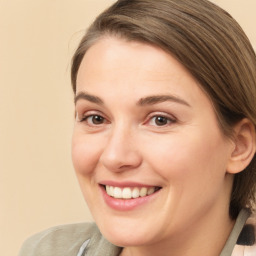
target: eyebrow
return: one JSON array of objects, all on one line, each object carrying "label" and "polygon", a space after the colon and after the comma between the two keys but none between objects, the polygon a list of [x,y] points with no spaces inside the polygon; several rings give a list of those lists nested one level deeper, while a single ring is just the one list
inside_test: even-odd
[{"label": "eyebrow", "polygon": [[168,101],[174,102],[185,105],[186,106],[191,107],[191,105],[189,103],[182,99],[176,96],[172,95],[153,95],[151,96],[147,96],[149,97],[142,98],[138,101],[137,105],[142,106],[148,105],[152,105]]},{"label": "eyebrow", "polygon": [[[152,105],[168,101],[174,102],[190,107],[192,106],[189,103],[182,99],[176,96],[172,95],[152,95],[139,99],[139,100],[136,105],[140,106],[151,105]],[[100,98],[96,96],[92,95],[82,91],[77,94],[74,99],[75,105],[77,102],[77,101],[82,99],[96,104],[103,105],[104,103],[104,101]]]},{"label": "eyebrow", "polygon": [[104,103],[102,99],[96,96],[88,94],[89,93],[83,92],[79,92],[76,96],[75,94],[74,103],[76,104],[78,100],[82,100],[80,99],[86,100],[90,102],[95,103],[101,105],[105,104]]}]

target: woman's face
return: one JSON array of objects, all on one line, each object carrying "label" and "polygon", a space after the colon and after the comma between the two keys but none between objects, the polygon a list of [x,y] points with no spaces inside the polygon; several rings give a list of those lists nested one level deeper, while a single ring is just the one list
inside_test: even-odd
[{"label": "woman's face", "polygon": [[113,243],[123,246],[144,245],[161,242],[186,233],[211,226],[217,225],[213,218],[227,217],[232,180],[226,172],[233,144],[223,136],[218,126],[213,106],[208,98],[199,87],[197,82],[179,62],[159,48],[138,42],[132,42],[110,37],[99,40],[86,52],[77,76],[76,115],[72,146],[72,157],[77,176],[85,199],[98,226],[105,237]]}]

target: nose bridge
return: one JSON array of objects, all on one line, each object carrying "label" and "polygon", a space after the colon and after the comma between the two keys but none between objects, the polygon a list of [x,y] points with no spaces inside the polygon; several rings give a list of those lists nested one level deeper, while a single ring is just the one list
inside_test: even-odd
[{"label": "nose bridge", "polygon": [[119,123],[114,125],[111,131],[108,136],[109,136],[106,146],[103,151],[100,160],[104,166],[110,170],[115,171],[120,171],[128,168],[135,168],[139,166],[141,161],[140,155],[138,149],[136,145],[136,140],[135,131],[124,122]]}]

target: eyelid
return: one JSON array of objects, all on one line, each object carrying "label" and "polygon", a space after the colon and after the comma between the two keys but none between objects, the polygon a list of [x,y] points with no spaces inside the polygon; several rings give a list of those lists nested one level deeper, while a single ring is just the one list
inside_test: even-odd
[{"label": "eyelid", "polygon": [[151,118],[157,116],[162,116],[168,118],[172,120],[176,120],[177,118],[174,116],[165,112],[157,111],[155,112],[153,112],[148,115],[147,118]]}]

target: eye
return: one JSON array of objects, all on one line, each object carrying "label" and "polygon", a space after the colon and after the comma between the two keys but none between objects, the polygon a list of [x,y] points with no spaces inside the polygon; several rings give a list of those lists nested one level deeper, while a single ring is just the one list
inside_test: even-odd
[{"label": "eye", "polygon": [[149,125],[156,126],[165,126],[175,122],[175,120],[165,116],[161,115],[156,115],[152,117],[151,117],[149,121]]},{"label": "eye", "polygon": [[100,125],[105,123],[106,121],[107,120],[103,117],[99,115],[88,115],[84,117],[79,121],[82,122],[87,122],[88,125],[92,125],[92,126],[96,125]]},{"label": "eye", "polygon": [[105,120],[102,116],[96,115],[92,115],[91,117],[90,115],[87,119],[87,121],[92,123],[96,125],[98,125],[104,123],[104,119]]}]

